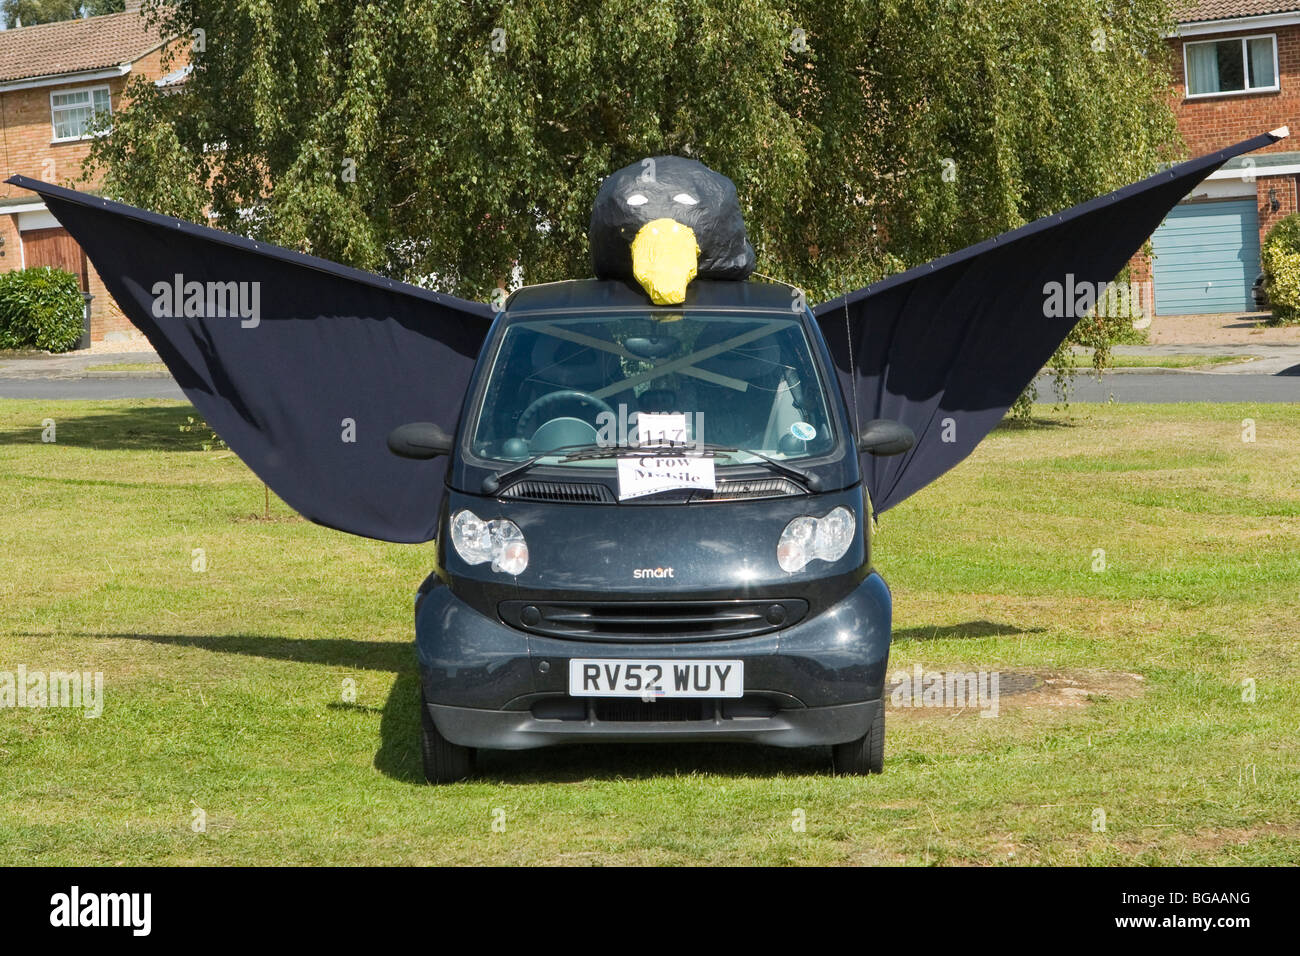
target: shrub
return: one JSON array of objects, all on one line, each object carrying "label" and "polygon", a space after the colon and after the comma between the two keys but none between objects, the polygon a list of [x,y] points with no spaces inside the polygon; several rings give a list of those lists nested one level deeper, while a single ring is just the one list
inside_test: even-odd
[{"label": "shrub", "polygon": [[50,267],[39,267],[12,271],[0,274],[0,347],[9,349],[34,348],[55,352],[67,351],[75,346],[82,334],[84,303],[77,277],[68,272]]},{"label": "shrub", "polygon": [[1261,257],[1272,315],[1271,324],[1291,324],[1300,320],[1300,214],[1290,214],[1279,221],[1268,231],[1261,252]]}]

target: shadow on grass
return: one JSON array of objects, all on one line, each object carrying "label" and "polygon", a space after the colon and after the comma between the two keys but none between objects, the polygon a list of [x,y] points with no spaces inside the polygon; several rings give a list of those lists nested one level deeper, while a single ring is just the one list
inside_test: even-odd
[{"label": "shadow on grass", "polygon": [[1041,627],[1023,628],[981,620],[952,625],[937,626],[921,626],[893,630],[893,642],[932,640],[956,638],[975,638],[1005,636],[1040,633],[1046,630]]},{"label": "shadow on grass", "polygon": [[[528,751],[479,752],[474,781],[507,784],[552,783],[649,778],[704,773],[751,777],[769,777],[784,774],[822,774],[830,771],[829,747],[789,749],[750,744],[662,743],[658,744],[594,744],[566,745]],[[389,777],[412,784],[425,784],[420,757],[419,699],[420,681],[412,642],[335,639],[299,639],[262,635],[191,635],[122,633],[80,633],[71,637],[130,640],[273,660],[391,672],[397,676],[383,708],[337,703],[330,707],[380,715],[380,747],[374,758],[374,767]],[[914,628],[898,632],[896,639],[907,640],[946,636],[981,636],[1027,633],[1020,629],[979,621],[939,628]],[[43,634],[23,634],[28,637],[50,636]]]},{"label": "shadow on grass", "polygon": [[38,484],[57,485],[75,487],[94,487],[128,489],[157,489],[160,485],[155,481],[146,481],[132,482],[97,479],[63,478],[46,475],[20,475],[21,480]]},{"label": "shadow on grass", "polygon": [[[180,432],[179,427],[187,423],[187,417],[197,417],[195,410],[186,404],[166,407],[154,406],[124,408],[72,415],[64,414],[49,416],[55,419],[57,444],[99,450],[195,451],[202,449],[203,442],[209,439],[210,431],[202,428],[192,432]],[[29,424],[0,429],[0,445],[41,444],[42,416]]]},{"label": "shadow on grass", "polygon": [[993,430],[994,432],[1003,431],[1029,431],[1039,429],[1065,429],[1077,427],[1075,421],[1058,418],[1045,418],[1039,417],[1027,419],[1020,419],[1005,417]]},{"label": "shadow on grass", "polygon": [[[318,638],[301,639],[249,634],[193,635],[130,633],[78,633],[70,637],[140,641],[163,645],[194,648],[211,652],[283,661],[395,673],[396,679],[383,708],[340,703],[329,706],[350,710],[380,714],[381,745],[373,764],[380,772],[402,781],[421,784],[425,782],[420,761],[418,711],[419,679],[413,644],[408,642]],[[20,636],[41,637],[50,635],[32,633]]]},{"label": "shadow on grass", "polygon": [[258,657],[267,659],[390,672],[415,671],[416,665],[412,644],[405,642],[383,641],[366,641],[326,638],[300,639],[259,635],[187,635],[120,633],[84,633],[71,636],[104,639],[136,640],[159,644],[197,648],[213,652]]}]

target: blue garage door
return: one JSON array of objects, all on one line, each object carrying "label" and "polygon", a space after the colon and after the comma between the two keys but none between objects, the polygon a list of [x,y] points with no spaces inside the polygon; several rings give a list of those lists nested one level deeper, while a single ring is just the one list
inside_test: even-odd
[{"label": "blue garage door", "polygon": [[1161,315],[1252,311],[1251,287],[1259,269],[1258,213],[1255,199],[1180,204],[1172,211],[1153,236],[1154,262],[1153,266],[1156,313]]}]

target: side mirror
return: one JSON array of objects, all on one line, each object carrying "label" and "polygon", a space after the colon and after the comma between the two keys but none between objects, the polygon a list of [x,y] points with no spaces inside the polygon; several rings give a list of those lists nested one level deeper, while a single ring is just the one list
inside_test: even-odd
[{"label": "side mirror", "polygon": [[438,425],[426,422],[415,422],[402,425],[394,429],[387,438],[387,443],[391,452],[398,456],[410,459],[426,460],[451,453],[453,441]]},{"label": "side mirror", "polygon": [[875,419],[867,423],[863,428],[858,438],[858,448],[860,452],[881,456],[890,456],[904,453],[914,446],[916,439],[912,429],[900,422],[886,419]]}]

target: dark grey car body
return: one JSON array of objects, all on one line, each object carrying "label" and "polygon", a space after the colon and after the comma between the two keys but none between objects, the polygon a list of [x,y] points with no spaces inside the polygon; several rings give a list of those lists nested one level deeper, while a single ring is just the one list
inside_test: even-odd
[{"label": "dark grey car body", "polygon": [[[890,645],[891,597],[871,563],[871,508],[861,483],[854,429],[815,321],[806,308],[796,309],[825,387],[836,439],[828,452],[799,464],[814,477],[815,494],[761,465],[720,468],[716,492],[687,489],[621,502],[608,470],[538,467],[486,494],[483,484],[501,465],[475,459],[466,431],[485,392],[484,371],[510,323],[539,316],[626,311],[643,315],[648,309],[643,293],[620,282],[591,280],[525,288],[509,299],[484,346],[455,437],[441,527],[462,508],[485,519],[508,518],[524,533],[530,554],[526,571],[514,577],[462,560],[444,532],[437,538],[437,567],[421,587],[416,604],[416,639],[425,703],[440,735],[455,745],[478,748],[520,749],[580,741],[726,739],[792,746],[838,744],[864,737],[880,708]],[[570,659],[743,660],[743,698],[632,700],[568,696]],[[787,573],[777,563],[776,541],[793,517],[823,516],[840,504],[853,512],[857,534],[844,556]],[[791,289],[761,282],[695,282],[685,305],[661,309],[666,314],[699,310],[791,318]]]}]

